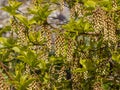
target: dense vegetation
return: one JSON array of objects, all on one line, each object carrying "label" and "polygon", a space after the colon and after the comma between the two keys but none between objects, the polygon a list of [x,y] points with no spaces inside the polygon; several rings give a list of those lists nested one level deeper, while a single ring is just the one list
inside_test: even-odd
[{"label": "dense vegetation", "polygon": [[[6,26],[0,30],[0,90],[120,90],[120,0],[64,0],[65,2],[64,4],[63,0],[35,0],[31,3],[31,7],[29,7],[27,13],[23,13],[19,12],[18,8],[22,5],[22,3],[14,0],[9,0],[9,5],[1,9],[9,13],[11,17],[10,20],[10,25]],[[49,7],[53,4],[59,5],[58,9],[62,9],[64,6],[66,2],[71,12],[70,21],[67,23],[62,25],[58,28],[53,28],[48,22],[47,24],[47,19],[49,15],[52,11]],[[9,32],[9,36],[4,35]]]}]

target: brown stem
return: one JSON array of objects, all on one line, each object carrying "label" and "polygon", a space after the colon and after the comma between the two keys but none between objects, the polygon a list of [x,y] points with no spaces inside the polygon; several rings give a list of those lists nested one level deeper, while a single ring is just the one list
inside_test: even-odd
[{"label": "brown stem", "polygon": [[11,81],[12,79],[12,78],[9,73],[8,73],[6,68],[9,68],[0,61],[0,67],[2,67],[2,68],[5,72],[7,76],[8,76]]}]

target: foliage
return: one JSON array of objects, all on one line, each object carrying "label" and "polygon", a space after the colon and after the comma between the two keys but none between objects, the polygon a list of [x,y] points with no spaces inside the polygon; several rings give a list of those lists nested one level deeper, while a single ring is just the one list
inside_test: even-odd
[{"label": "foliage", "polygon": [[[118,0],[74,0],[72,1],[66,0],[70,7],[70,9],[74,8],[77,4],[81,4],[83,8],[82,16],[76,15],[66,24],[61,26],[62,30],[53,28],[51,31],[47,22],[47,18],[50,13],[49,6],[53,3],[58,3],[58,0],[49,0],[49,2],[42,0],[35,0],[33,4],[32,3],[32,8],[28,8],[28,14],[32,16],[32,18],[29,18],[25,15],[17,11],[22,4],[22,3],[15,0],[9,0],[9,5],[1,9],[7,12],[12,16],[10,25],[5,27],[0,30],[0,70],[1,70],[0,74],[5,74],[6,78],[8,82],[11,87],[11,90],[119,90],[120,88],[120,28],[120,13],[119,15],[120,1]],[[51,38],[50,38],[53,34],[58,35],[58,40],[51,44],[50,42]],[[98,10],[104,11],[107,15],[101,15]],[[4,37],[3,34],[8,33],[11,35],[8,37]],[[98,18],[93,16],[93,13],[100,15]],[[73,13],[79,13],[74,10]],[[34,85],[35,81],[37,83],[35,87]],[[103,16],[105,20],[101,20]],[[92,20],[93,17],[96,21]],[[106,26],[102,26],[107,23]],[[107,25],[107,31],[105,30]],[[100,89],[94,89],[96,88],[102,88]],[[96,31],[98,28],[99,32]],[[112,18],[110,20],[107,18]],[[80,11],[80,8],[77,10]]]}]

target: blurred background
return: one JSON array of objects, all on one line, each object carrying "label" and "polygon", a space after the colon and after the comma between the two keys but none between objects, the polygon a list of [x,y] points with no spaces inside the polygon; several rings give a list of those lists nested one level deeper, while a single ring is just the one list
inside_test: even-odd
[{"label": "blurred background", "polygon": [[[3,6],[7,6],[8,4],[8,0],[0,0],[0,29],[1,28],[9,24],[9,19],[10,17],[8,13],[2,10],[1,9]],[[22,13],[26,12],[27,8],[30,4],[32,0],[18,0],[16,1],[23,2],[23,4],[24,5],[20,6],[19,10],[23,12],[20,13]]]}]

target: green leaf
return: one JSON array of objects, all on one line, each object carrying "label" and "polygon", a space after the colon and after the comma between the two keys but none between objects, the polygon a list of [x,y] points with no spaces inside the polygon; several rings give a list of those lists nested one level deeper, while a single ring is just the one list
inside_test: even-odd
[{"label": "green leaf", "polygon": [[112,60],[113,60],[120,64],[120,54],[113,54],[112,56]]},{"label": "green leaf", "polygon": [[37,66],[42,70],[43,70],[47,69],[46,64],[47,63],[43,60],[40,60],[40,62]]},{"label": "green leaf", "polygon": [[7,43],[7,38],[1,37],[0,38],[0,43],[5,44],[3,43]]},{"label": "green leaf", "polygon": [[14,79],[17,81],[19,81],[21,76],[21,72],[17,70],[15,70],[15,74]]},{"label": "green leaf", "polygon": [[27,52],[27,58],[28,56],[29,60],[34,60],[36,56],[34,51],[30,50]]},{"label": "green leaf", "polygon": [[103,10],[109,11],[113,10],[112,4],[112,0],[102,0],[100,1],[99,2],[100,7],[101,6]]},{"label": "green leaf", "polygon": [[31,18],[33,19],[31,19],[28,21],[29,25],[35,24],[36,23],[35,19]]},{"label": "green leaf", "polygon": [[49,77],[48,73],[45,73],[45,75],[43,79],[44,79],[44,82],[42,83],[47,84],[49,81]]},{"label": "green leaf", "polygon": [[5,6],[1,9],[7,12],[11,15],[14,16],[16,13],[17,15],[16,10],[23,4],[21,2],[13,1],[11,1],[9,0],[9,6]]},{"label": "green leaf", "polygon": [[29,37],[30,41],[35,42],[36,41],[35,37],[35,33],[33,32],[29,32]]},{"label": "green leaf", "polygon": [[96,5],[96,2],[91,0],[89,0],[85,2],[85,6],[89,9],[94,9]]},{"label": "green leaf", "polygon": [[28,87],[28,85],[32,83],[35,79],[31,77],[32,78],[30,78],[24,82],[24,87]]},{"label": "green leaf", "polygon": [[12,50],[14,50],[16,52],[20,52],[20,49],[17,47],[13,47]]},{"label": "green leaf", "polygon": [[80,62],[79,63],[84,67],[82,68],[86,68],[86,60],[84,59],[80,59]]},{"label": "green leaf", "polygon": [[42,24],[45,22],[46,22],[46,18],[47,18],[50,12],[48,9],[49,9],[49,4],[45,3],[47,4],[43,4],[45,5],[40,7],[36,6],[31,9],[30,8],[28,9],[29,13],[34,15],[33,18],[37,23]]},{"label": "green leaf", "polygon": [[57,90],[56,86],[53,86],[53,90]]},{"label": "green leaf", "polygon": [[[0,37],[0,42],[3,46],[1,47],[7,47],[8,48],[12,47],[14,43],[12,42],[10,38],[8,38]],[[10,43],[10,41],[11,41],[11,42]]]},{"label": "green leaf", "polygon": [[73,73],[79,73],[84,72],[88,69],[84,68],[75,68],[77,69],[73,70]]},{"label": "green leaf", "polygon": [[11,7],[15,10],[17,10],[22,4],[22,3],[17,1],[13,1],[9,0],[9,2],[8,2]]},{"label": "green leaf", "polygon": [[23,85],[26,80],[27,80],[28,76],[29,75],[22,75],[20,78],[20,85]]},{"label": "green leaf", "polygon": [[20,14],[16,14],[15,17],[19,20],[26,26],[28,27],[29,26],[28,21],[28,19],[24,16]]},{"label": "green leaf", "polygon": [[13,8],[10,6],[5,6],[2,8],[1,9],[7,12],[11,15],[15,15],[16,13],[15,9],[14,11]]},{"label": "green leaf", "polygon": [[90,24],[86,22],[84,28],[85,31],[89,31]]}]

